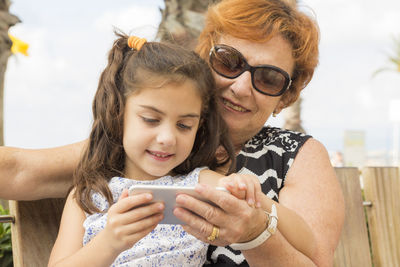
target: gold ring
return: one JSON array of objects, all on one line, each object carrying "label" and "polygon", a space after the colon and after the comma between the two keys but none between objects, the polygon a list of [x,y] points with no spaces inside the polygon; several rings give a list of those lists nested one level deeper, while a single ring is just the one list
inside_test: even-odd
[{"label": "gold ring", "polygon": [[219,234],[219,228],[217,226],[213,226],[213,229],[211,235],[207,237],[208,242],[209,241],[213,241],[218,238]]}]

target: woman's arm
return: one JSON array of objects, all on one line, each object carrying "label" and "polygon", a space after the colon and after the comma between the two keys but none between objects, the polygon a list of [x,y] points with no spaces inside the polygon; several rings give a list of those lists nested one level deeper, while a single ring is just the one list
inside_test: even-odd
[{"label": "woman's arm", "polygon": [[309,225],[314,232],[318,249],[316,257],[316,262],[318,266],[332,266],[334,253],[339,241],[342,228],[344,221],[344,200],[341,188],[333,168],[332,168],[328,154],[323,145],[314,139],[310,139],[300,151],[287,175],[285,186],[281,191],[279,195],[279,200],[281,204],[297,212]]},{"label": "woman's arm", "polygon": [[79,161],[80,155],[86,141],[80,142],[60,147],[45,149],[35,149],[37,150],[8,147],[0,147],[0,198],[4,199],[23,200],[30,200],[54,197],[65,197],[69,188],[72,183],[72,174]]},{"label": "woman's arm", "polygon": [[[279,231],[260,246],[250,250],[243,251],[243,255],[251,266],[331,266],[335,249],[339,240],[340,234],[344,219],[344,203],[341,190],[325,148],[316,140],[310,139],[303,145],[287,175],[285,186],[279,194],[280,205],[295,212],[308,224],[316,240],[316,252],[311,259],[293,247]],[[207,236],[211,233],[213,225],[217,225],[220,229],[219,238],[212,244],[222,246],[233,243],[240,243],[255,239],[265,228],[265,214],[257,209],[250,208],[246,202],[239,200],[210,188],[199,187],[199,193],[219,205],[223,209],[219,209],[196,200],[188,196],[180,196],[177,202],[184,207],[202,216],[203,218],[194,215],[183,209],[176,209],[176,215],[188,224],[186,228],[188,232],[205,241]]]}]

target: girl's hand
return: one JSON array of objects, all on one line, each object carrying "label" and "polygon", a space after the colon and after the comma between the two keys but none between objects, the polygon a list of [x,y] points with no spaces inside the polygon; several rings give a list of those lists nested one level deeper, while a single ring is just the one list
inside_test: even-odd
[{"label": "girl's hand", "polygon": [[104,230],[104,234],[109,241],[109,245],[116,251],[121,252],[132,247],[136,243],[154,229],[163,218],[163,214],[164,204],[159,202],[154,203],[150,203],[153,198],[151,194],[146,193],[129,196],[128,191],[124,190],[116,204],[111,206],[108,212],[107,224]]},{"label": "girl's hand", "polygon": [[253,175],[239,174],[231,174],[231,175],[224,177],[219,180],[218,185],[224,187],[229,190],[231,194],[240,199],[245,199],[251,207],[257,206],[255,207],[261,207],[260,196],[257,199],[257,195],[262,194],[260,183],[257,177]]}]

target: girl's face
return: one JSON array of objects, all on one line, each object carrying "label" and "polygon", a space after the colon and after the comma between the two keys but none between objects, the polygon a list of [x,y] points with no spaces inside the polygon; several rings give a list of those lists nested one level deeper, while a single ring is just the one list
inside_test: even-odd
[{"label": "girl's face", "polygon": [[171,170],[184,161],[189,155],[193,146],[200,119],[202,103],[202,99],[195,86],[194,82],[189,79],[182,83],[176,83],[170,82],[160,88],[144,88],[126,98],[124,117],[123,146],[126,154],[125,165],[125,174],[127,177],[139,180],[153,180],[159,177],[169,174]]},{"label": "girl's face", "polygon": [[[218,90],[221,92],[220,102],[222,115],[229,128],[233,143],[236,145],[241,145],[256,134],[263,126],[269,117],[275,109],[279,112],[282,107],[282,103],[280,103],[281,96],[275,97],[264,95],[256,91],[252,85],[250,72],[246,71],[236,78],[232,79],[224,78],[213,71],[216,81]],[[230,46],[234,48],[240,52],[251,66],[255,66],[267,64],[278,67],[291,75],[294,67],[294,60],[292,56],[292,49],[289,43],[280,36],[276,36],[266,42],[258,43],[226,35],[221,37],[217,44],[222,44]]]}]

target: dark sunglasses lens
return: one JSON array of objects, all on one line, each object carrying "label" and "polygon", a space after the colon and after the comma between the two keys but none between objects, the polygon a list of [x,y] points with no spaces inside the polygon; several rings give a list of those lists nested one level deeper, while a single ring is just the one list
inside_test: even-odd
[{"label": "dark sunglasses lens", "polygon": [[229,78],[233,78],[236,77],[242,73],[245,64],[241,55],[234,51],[227,48],[216,48],[211,55],[210,60],[212,66],[215,71],[220,74]]},{"label": "dark sunglasses lens", "polygon": [[266,67],[259,67],[254,71],[254,75],[253,80],[254,78],[254,86],[259,90],[268,94],[275,95],[277,95],[283,90],[286,83],[286,78],[283,74],[276,70]]}]

